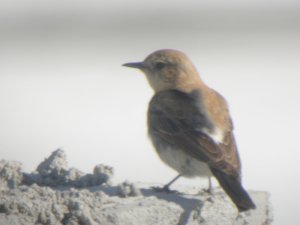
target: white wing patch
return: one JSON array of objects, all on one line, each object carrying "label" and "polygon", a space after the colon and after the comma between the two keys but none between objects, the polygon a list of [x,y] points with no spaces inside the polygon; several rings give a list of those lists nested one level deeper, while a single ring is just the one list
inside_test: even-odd
[{"label": "white wing patch", "polygon": [[222,131],[220,131],[222,130],[216,127],[213,132],[212,132],[205,128],[201,130],[203,132],[213,139],[215,142],[219,144],[223,142],[223,140],[224,136]]}]

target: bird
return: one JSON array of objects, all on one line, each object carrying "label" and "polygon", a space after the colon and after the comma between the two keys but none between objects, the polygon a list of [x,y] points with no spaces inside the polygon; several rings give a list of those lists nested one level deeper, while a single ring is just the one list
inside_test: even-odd
[{"label": "bird", "polygon": [[255,204],[243,186],[241,178],[241,163],[233,131],[234,129],[227,102],[224,97],[205,83],[200,76],[196,68],[185,53],[172,49],[162,49],[154,52],[149,55],[142,61],[122,64],[124,66],[141,70],[145,75],[150,85],[155,92],[149,104],[147,116],[148,133],[151,141],[160,159],[170,167],[177,171],[178,175],[161,189],[168,192],[170,185],[180,177],[209,177],[209,182],[211,177],[215,177],[220,185],[236,206],[239,212],[257,208]]}]

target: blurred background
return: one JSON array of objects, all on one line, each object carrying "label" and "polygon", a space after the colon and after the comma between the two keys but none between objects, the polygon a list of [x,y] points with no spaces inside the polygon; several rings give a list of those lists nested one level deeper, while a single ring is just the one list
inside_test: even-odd
[{"label": "blurred background", "polygon": [[[31,171],[55,149],[62,148],[66,151],[70,167],[78,168],[85,172],[91,172],[96,164],[102,163],[115,167],[115,181],[167,182],[177,174],[159,160],[147,137],[146,114],[148,103],[153,93],[143,75],[138,71],[120,67],[123,63],[143,60],[149,53],[162,48],[172,48],[186,52],[197,67],[204,81],[227,98],[235,125],[235,132],[242,160],[244,185],[249,189],[270,192],[275,212],[275,225],[287,224],[292,225],[300,224],[299,209],[300,188],[299,135],[300,119],[300,2],[295,0],[261,1],[256,0],[200,1],[159,0],[145,1],[132,0],[116,1],[74,1],[0,0],[0,154],[3,159],[21,161],[25,171]],[[180,179],[179,184],[205,185],[207,181]]]}]

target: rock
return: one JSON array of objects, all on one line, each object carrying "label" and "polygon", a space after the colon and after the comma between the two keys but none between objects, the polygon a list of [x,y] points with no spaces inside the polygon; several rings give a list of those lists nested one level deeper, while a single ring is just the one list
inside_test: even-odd
[{"label": "rock", "polygon": [[59,149],[58,149],[55,151],[47,158],[41,163],[38,166],[36,170],[42,176],[47,176],[53,174],[58,174],[56,175],[63,174],[67,171],[68,167],[68,162],[67,164],[66,156],[63,150]]},{"label": "rock", "polygon": [[28,174],[24,173],[24,184],[30,185],[35,183],[41,186],[48,186],[52,187],[63,186],[68,186],[80,188],[93,186],[105,184],[109,184],[113,175],[113,168],[105,165],[100,164],[94,168],[93,174],[86,174],[75,168],[68,168],[66,156],[63,150],[59,149],[54,151],[51,155],[38,165],[37,169],[32,173]]},{"label": "rock", "polygon": [[95,178],[95,183],[98,185],[104,183],[110,183],[110,181],[114,173],[114,171],[112,167],[101,164],[100,164],[96,166],[95,165],[93,172],[93,174],[96,179]]},{"label": "rock", "polygon": [[21,163],[15,161],[11,161],[1,160],[0,163],[0,190],[3,190],[9,188],[14,188],[18,187],[21,183],[23,179],[23,175],[21,171]]},{"label": "rock", "polygon": [[134,184],[127,181],[123,182],[122,184],[118,185],[118,195],[122,197],[134,196],[138,196],[142,195],[142,194],[139,188]]},{"label": "rock", "polygon": [[57,150],[53,153],[39,165],[37,171],[27,174],[21,172],[21,163],[0,160],[0,225],[7,225],[117,225],[154,225],[158,224],[169,225],[177,224],[182,225],[214,225],[218,224],[227,225],[261,225],[272,224],[272,212],[268,192],[249,191],[257,206],[258,209],[239,214],[236,208],[224,192],[218,188],[214,189],[213,195],[205,192],[198,192],[198,188],[184,186],[175,186],[179,193],[171,193],[155,192],[149,184],[137,184],[126,181],[116,186],[111,185],[111,179],[113,175],[113,168],[101,164],[96,166],[92,174],[85,174],[75,168],[68,169],[65,153],[61,150]]}]

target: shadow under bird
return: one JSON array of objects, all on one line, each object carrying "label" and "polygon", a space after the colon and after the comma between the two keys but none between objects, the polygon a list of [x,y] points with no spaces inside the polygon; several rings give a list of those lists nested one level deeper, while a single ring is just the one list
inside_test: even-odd
[{"label": "shadow under bird", "polygon": [[241,180],[241,165],[233,133],[233,126],[226,101],[220,94],[206,85],[200,77],[195,67],[184,53],[176,50],[165,49],[167,50],[159,50],[149,55],[143,62],[127,63],[122,66],[137,68],[144,72],[150,85],[155,92],[149,104],[148,115],[148,130],[150,138],[161,160],[169,166],[179,172],[179,175],[161,189],[168,191],[171,184],[181,176],[188,177],[193,177],[197,176],[210,178],[214,176],[224,190],[232,200],[240,212],[255,208],[255,205],[246,190],[243,188]]}]

